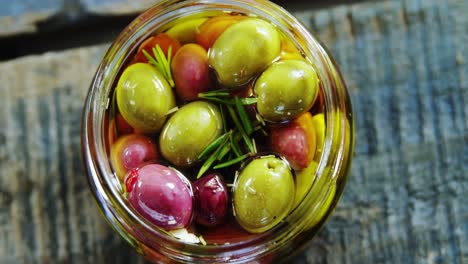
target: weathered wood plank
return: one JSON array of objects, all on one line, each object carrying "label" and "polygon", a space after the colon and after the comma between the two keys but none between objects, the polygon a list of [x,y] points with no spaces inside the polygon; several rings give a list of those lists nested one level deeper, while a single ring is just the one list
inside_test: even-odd
[{"label": "weathered wood plank", "polygon": [[65,27],[69,26],[76,22],[76,19],[90,15],[103,15],[107,16],[124,15],[134,15],[141,12],[155,4],[158,1],[150,0],[33,0],[11,1],[2,0],[0,3],[0,37],[12,35],[36,33],[40,30],[40,25],[59,16]]},{"label": "weathered wood plank", "polygon": [[468,154],[467,143],[466,94],[466,50],[467,22],[466,17],[467,3],[462,1],[388,1],[381,5],[355,5],[320,11],[313,16],[305,12],[299,16],[311,17],[310,24],[329,45],[343,71],[348,83],[354,106],[356,122],[356,153],[349,184],[344,197],[336,213],[320,235],[323,240],[329,242],[325,257],[306,251],[306,257],[314,263],[463,263],[468,261],[466,246],[468,214],[466,191],[468,178],[466,161]]},{"label": "weathered wood plank", "polygon": [[115,15],[133,14],[141,12],[146,9],[158,2],[153,0],[139,0],[135,1],[123,0],[83,0],[81,1],[87,12],[92,14]]},{"label": "weathered wood plank", "polygon": [[[294,263],[468,263],[468,119],[468,52],[466,46],[468,42],[468,3],[462,0],[432,1],[407,0],[339,6],[331,9],[297,12],[297,16],[327,44],[340,66],[347,81],[355,112],[356,130],[355,157],[347,189],[335,213],[319,235],[294,259]],[[100,215],[89,190],[81,163],[79,140],[81,109],[90,79],[107,45],[103,45],[22,58],[0,64],[0,119],[4,121],[0,129],[0,263],[143,263],[142,259],[112,232]]]},{"label": "weathered wood plank", "polygon": [[61,12],[63,0],[43,0],[39,1],[35,0],[11,1],[2,0],[0,3],[0,36],[22,33],[29,33],[37,31],[37,23],[49,18]]},{"label": "weathered wood plank", "polygon": [[[135,15],[145,10],[161,0],[32,0],[12,1],[2,0],[0,3],[0,37],[15,35],[37,33],[41,31],[41,26],[45,26],[46,30],[50,27],[56,29],[63,27],[73,27],[78,21],[78,24],[85,24],[87,17],[96,15],[109,17],[127,15]],[[343,2],[347,3],[351,2],[364,1],[362,0],[347,0],[329,1],[323,0],[310,3],[297,0],[291,0],[287,1],[272,1],[279,2],[285,7],[296,10],[304,9],[304,6],[316,8],[319,6],[336,4],[338,2]]]},{"label": "weathered wood plank", "polygon": [[[158,2],[158,0],[32,0],[12,1],[2,0],[0,3],[0,37],[23,34],[39,33],[41,25],[49,23],[52,27],[56,26],[56,21],[60,21],[62,27],[72,26],[78,22],[85,22],[86,17],[90,15],[112,16],[127,15],[135,15],[147,9]],[[299,1],[292,1],[293,3]]]}]

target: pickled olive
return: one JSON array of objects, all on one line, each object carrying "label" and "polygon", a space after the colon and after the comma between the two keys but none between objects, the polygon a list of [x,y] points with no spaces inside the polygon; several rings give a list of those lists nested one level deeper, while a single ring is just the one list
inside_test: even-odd
[{"label": "pickled olive", "polygon": [[119,179],[123,180],[123,179],[128,171],[139,166],[143,163],[148,161],[155,160],[158,158],[157,146],[151,139],[143,135],[134,134],[130,134],[119,137],[116,141],[112,146],[110,151],[110,155],[111,163]]},{"label": "pickled olive", "polygon": [[217,105],[203,101],[195,101],[181,107],[166,123],[163,128],[160,137],[160,150],[163,157],[174,165],[183,167],[187,167],[198,161],[197,157],[210,143],[221,135],[223,126],[222,118]]},{"label": "pickled olive", "polygon": [[306,229],[311,228],[318,224],[325,219],[326,219],[325,216],[331,212],[330,210],[333,206],[333,204],[337,202],[336,197],[337,190],[337,186],[338,185],[334,184],[329,187],[329,188],[328,192],[323,203],[317,213],[313,215],[313,217],[306,227],[305,226]]},{"label": "pickled olive", "polygon": [[228,190],[222,178],[216,173],[210,173],[193,183],[194,201],[195,202],[194,219],[198,224],[206,226],[213,226],[218,225],[225,220],[228,210]]},{"label": "pickled olive", "polygon": [[180,173],[171,168],[157,164],[148,164],[137,170],[132,170],[128,177],[126,186],[128,193],[128,200],[134,209],[145,218],[157,226],[169,230],[177,229],[185,227],[189,225],[192,217],[193,199],[193,194],[190,188],[188,180]]},{"label": "pickled olive", "polygon": [[281,43],[279,34],[275,27],[263,20],[255,18],[247,18],[228,27],[216,40],[210,50],[209,55],[209,62],[217,74],[218,80],[220,84],[228,87],[237,87],[246,83],[255,76],[260,73],[277,58],[280,52]]},{"label": "pickled olive", "polygon": [[215,41],[224,30],[233,24],[241,20],[246,18],[245,16],[221,15],[223,16],[218,16],[210,18],[203,23],[200,27],[198,31],[195,36],[197,43],[204,47],[207,50],[212,46]]},{"label": "pickled olive", "polygon": [[177,39],[181,44],[192,43],[196,42],[195,41],[195,34],[200,31],[199,30],[200,25],[204,23],[207,19],[208,18],[195,18],[183,21],[182,21],[166,31],[167,34],[173,38]]},{"label": "pickled olive", "polygon": [[109,141],[113,145],[118,136],[134,133],[135,131],[122,116],[120,113],[117,113],[114,118],[110,120],[108,129],[105,129],[108,131]]},{"label": "pickled olive", "polygon": [[122,116],[122,115],[118,113],[115,118],[116,125],[117,131],[119,135],[129,134],[134,132],[134,130]]},{"label": "pickled olive", "polygon": [[271,129],[270,138],[272,149],[285,157],[294,169],[299,170],[306,168],[313,159],[316,151],[316,141],[317,139],[312,116],[308,111],[291,122]]},{"label": "pickled olive", "polygon": [[320,160],[320,156],[323,151],[324,140],[325,136],[325,122],[324,115],[325,114],[321,113],[313,116],[312,121],[313,122],[316,133],[316,137],[317,147],[315,157],[316,160]]},{"label": "pickled olive", "polygon": [[207,91],[211,88],[210,73],[208,62],[208,56],[206,50],[200,45],[191,43],[189,44],[183,45],[175,55],[171,64],[172,73],[174,78],[176,94],[183,100],[189,101],[197,99],[199,93]]},{"label": "pickled olive", "polygon": [[296,172],[295,179],[296,192],[294,202],[294,208],[298,206],[302,201],[311,187],[313,183],[315,178],[315,174],[318,167],[318,163],[314,161],[311,161],[308,165],[307,167],[300,171]]},{"label": "pickled olive", "polygon": [[294,59],[303,59],[302,55],[298,49],[291,40],[284,38],[283,37],[281,44],[281,52],[280,56],[281,60]]},{"label": "pickled olive", "polygon": [[254,85],[254,94],[258,97],[257,108],[258,112],[265,120],[273,122],[279,122],[293,119],[306,112],[311,108],[317,97],[319,86],[319,79],[312,65],[302,60],[284,60],[272,64],[269,68],[264,71]]},{"label": "pickled olive", "polygon": [[127,67],[122,74],[118,82],[116,90],[117,96],[117,104],[122,115],[127,122],[134,128],[141,131],[150,133],[159,131],[166,120],[166,115],[170,109],[175,108],[175,99],[172,91],[169,85],[161,73],[152,66],[145,63],[136,63]]},{"label": "pickled olive", "polygon": [[134,58],[134,62],[143,62],[147,63],[148,61],[142,50],[144,50],[151,55],[153,55],[152,49],[157,45],[159,45],[164,54],[168,56],[169,47],[171,47],[171,57],[175,54],[180,47],[180,44],[178,40],[169,36],[168,34],[164,33],[160,33],[155,36],[153,36],[144,41],[139,47],[137,53]]},{"label": "pickled olive", "polygon": [[[336,198],[337,184],[330,184],[329,182],[330,180],[328,176],[332,172],[330,167],[325,167],[323,171],[320,175],[315,175],[312,170],[319,166],[316,162],[311,163],[310,172],[314,174],[300,173],[296,175],[300,177],[299,181],[304,180],[301,182],[309,185],[301,188],[304,193],[302,199],[296,195],[296,199],[295,203],[300,204],[306,196],[313,198],[313,204],[309,207],[315,209],[314,213],[309,215],[309,219],[305,220],[307,221],[306,229],[311,228],[320,223],[324,218],[327,213],[330,213],[330,207],[334,207],[332,205],[337,202]],[[315,206],[320,202],[320,208]],[[320,201],[319,197],[320,198],[325,200]]]},{"label": "pickled olive", "polygon": [[251,160],[239,173],[234,184],[233,205],[235,216],[239,224],[247,231],[253,233],[260,233],[271,229],[286,217],[292,208],[294,200],[290,198],[295,196],[295,190],[294,181],[292,172],[286,161],[272,155],[258,158]]}]

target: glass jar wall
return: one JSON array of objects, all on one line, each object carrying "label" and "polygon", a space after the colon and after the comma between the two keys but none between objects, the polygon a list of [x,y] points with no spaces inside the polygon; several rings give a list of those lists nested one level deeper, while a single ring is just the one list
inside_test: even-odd
[{"label": "glass jar wall", "polygon": [[[266,263],[285,259],[297,251],[318,232],[335,207],[344,189],[353,149],[353,125],[351,107],[344,82],[334,61],[326,50],[295,18],[282,8],[268,1],[233,0],[229,1],[189,1],[162,1],[141,15],[125,28],[109,49],[102,60],[91,85],[84,107],[82,127],[82,151],[91,189],[101,210],[112,228],[146,258],[154,263],[195,262],[237,263],[255,261],[259,263]],[[115,139],[109,128],[113,117],[110,110],[113,100],[113,94],[122,73],[130,64],[142,43],[159,32],[167,32],[189,21],[204,21],[208,18],[222,15],[233,15],[260,19],[272,24],[290,45],[286,45],[282,41],[280,61],[299,58],[311,63],[319,81],[317,101],[309,112],[314,116],[316,143],[313,160],[305,166],[293,170],[295,189],[295,195],[291,195],[293,207],[281,221],[263,232],[242,232],[214,242],[213,235],[207,243],[189,243],[175,237],[171,230],[159,227],[141,215],[128,200],[125,184],[118,176],[110,160],[110,150]],[[239,166],[230,187],[229,202],[233,199],[240,168],[244,168],[249,159],[245,159]],[[282,126],[284,122],[271,122],[267,121],[268,133],[275,134],[273,127]],[[201,237],[210,238],[210,232],[194,232]],[[182,38],[190,38],[190,30],[178,35]],[[254,83],[261,78],[256,77],[250,82]],[[182,44],[191,40],[179,39]],[[230,216],[236,222],[238,216]],[[192,182],[197,179],[188,177]],[[259,140],[259,149],[263,141]],[[164,159],[164,164],[171,163]],[[195,230],[189,227],[189,231]]]}]

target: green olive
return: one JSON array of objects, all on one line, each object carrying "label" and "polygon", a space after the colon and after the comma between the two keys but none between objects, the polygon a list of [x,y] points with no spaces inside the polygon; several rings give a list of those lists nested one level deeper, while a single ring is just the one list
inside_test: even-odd
[{"label": "green olive", "polygon": [[266,121],[279,122],[293,119],[310,110],[318,95],[319,83],[319,79],[313,66],[305,61],[301,60],[285,60],[274,63],[263,72],[254,85],[254,92],[258,98],[257,107],[258,112]]},{"label": "green olive", "polygon": [[209,62],[216,72],[219,82],[223,85],[229,87],[236,87],[244,84],[254,77],[262,72],[279,55],[281,43],[279,34],[275,27],[266,21],[256,18],[249,18],[236,23],[226,29],[218,38],[214,43],[209,53]]},{"label": "green olive", "polygon": [[198,161],[197,157],[210,143],[221,135],[223,126],[222,117],[218,108],[216,105],[203,101],[195,101],[181,107],[166,123],[163,128],[160,137],[160,148],[162,156],[167,160],[174,165],[182,167],[188,167]]},{"label": "green olive", "polygon": [[116,90],[117,104],[120,111],[125,120],[134,128],[143,132],[147,132],[152,133],[160,130],[166,119],[166,115],[170,109],[175,108],[175,99],[171,88],[166,80],[161,73],[152,66],[145,63],[136,63],[127,67],[122,74],[118,82]]},{"label": "green olive", "polygon": [[254,159],[245,166],[236,178],[233,197],[235,216],[239,224],[247,231],[253,233],[259,233],[267,231],[276,225],[286,217],[292,208],[295,195],[295,184],[292,172],[287,162],[272,155]]}]

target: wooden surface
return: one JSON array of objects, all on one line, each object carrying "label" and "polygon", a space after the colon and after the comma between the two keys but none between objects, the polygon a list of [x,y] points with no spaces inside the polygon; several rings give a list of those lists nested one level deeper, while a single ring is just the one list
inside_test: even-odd
[{"label": "wooden surface", "polygon": [[65,22],[72,22],[88,15],[105,15],[109,16],[135,14],[151,6],[156,0],[26,0],[16,1],[0,0],[0,36],[8,36],[17,34],[34,33],[40,31],[41,26],[47,26],[48,23]]},{"label": "wooden surface", "polygon": [[[317,33],[334,55],[347,81],[355,112],[356,146],[353,165],[346,191],[333,216],[316,238],[294,259],[293,263],[468,263],[468,49],[468,2],[464,0],[408,0],[404,1],[383,1],[341,6],[323,10],[294,12],[296,16]],[[80,126],[81,110],[87,89],[100,57],[108,44],[15,59],[0,63],[0,149],[0,263],[143,263],[142,258],[135,253],[110,229],[102,218],[88,189],[80,154]]]}]

